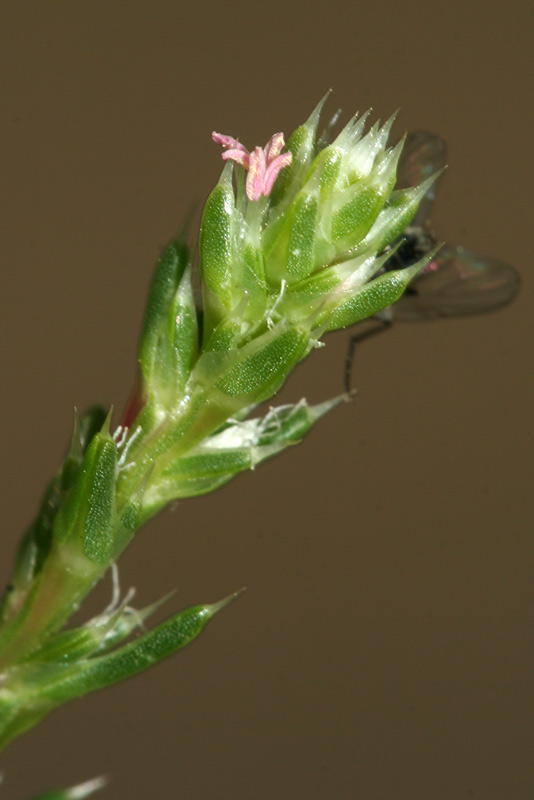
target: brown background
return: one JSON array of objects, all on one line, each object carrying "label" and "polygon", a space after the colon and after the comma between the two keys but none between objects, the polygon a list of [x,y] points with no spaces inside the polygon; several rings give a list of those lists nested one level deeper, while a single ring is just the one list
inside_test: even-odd
[{"label": "brown background", "polygon": [[[6,798],[18,798],[105,772],[114,781],[103,797],[137,799],[291,800],[458,800],[521,800],[534,797],[532,443],[532,5],[527,2],[233,2],[52,2],[4,2],[0,11],[2,50],[2,270],[1,274],[2,444],[0,580],[7,581],[16,542],[65,448],[73,405],[124,403],[133,382],[137,333],[152,265],[193,201],[201,203],[220,173],[220,151],[209,141],[212,128],[239,136],[248,145],[263,143],[276,129],[288,132],[301,122],[329,86],[335,90],[329,111],[372,108],[382,118],[401,106],[396,132],[419,128],[440,132],[450,144],[449,165],[433,220],[441,237],[502,258],[519,267],[524,281],[518,301],[499,314],[457,321],[399,327],[362,348],[356,370],[357,399],[333,412],[301,446],[206,498],[184,502],[151,523],[121,560],[122,588],[136,585],[141,606],[178,587],[167,611],[218,598],[246,584],[248,590],[193,646],[139,679],[66,706],[8,749],[1,759]],[[283,398],[319,401],[340,392],[347,333],[339,333],[300,368],[284,390]],[[90,609],[101,610],[110,596],[107,581]]]}]

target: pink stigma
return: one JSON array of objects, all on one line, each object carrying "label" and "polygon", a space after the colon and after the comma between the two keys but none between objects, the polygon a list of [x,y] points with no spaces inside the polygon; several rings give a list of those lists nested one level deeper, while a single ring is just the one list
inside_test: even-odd
[{"label": "pink stigma", "polygon": [[238,164],[247,170],[246,187],[246,193],[249,200],[256,201],[262,196],[269,196],[280,171],[291,163],[293,155],[289,152],[281,154],[285,143],[283,133],[278,133],[273,136],[264,148],[256,147],[251,153],[236,139],[213,131],[212,136],[214,142],[221,145],[226,150],[222,154],[223,160],[230,160]]}]

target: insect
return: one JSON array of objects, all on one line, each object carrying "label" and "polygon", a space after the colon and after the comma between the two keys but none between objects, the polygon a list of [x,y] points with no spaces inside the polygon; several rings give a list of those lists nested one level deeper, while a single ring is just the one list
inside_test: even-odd
[{"label": "insect", "polygon": [[[374,327],[351,337],[346,357],[344,379],[345,389],[349,393],[352,366],[356,345],[368,338],[391,327],[392,321],[415,321],[464,316],[492,312],[510,303],[518,292],[520,281],[518,272],[511,266],[499,260],[483,256],[467,249],[446,244],[408,288],[396,305],[373,317]],[[400,187],[415,186],[446,165],[446,146],[444,141],[435,134],[419,131],[408,134],[398,170],[397,181]],[[438,178],[423,199],[412,223],[402,234],[401,242],[396,251],[385,265],[385,270],[395,270],[412,265],[438,244],[430,225],[430,214],[440,179]]]}]

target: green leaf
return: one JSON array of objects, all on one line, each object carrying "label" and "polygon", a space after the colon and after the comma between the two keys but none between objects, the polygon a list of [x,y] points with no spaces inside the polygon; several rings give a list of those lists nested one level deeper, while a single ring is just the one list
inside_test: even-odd
[{"label": "green leaf", "polygon": [[288,275],[294,280],[300,280],[308,276],[314,268],[314,243],[318,209],[317,199],[312,196],[303,196],[298,199],[291,228],[289,232],[289,239],[287,247],[286,267]]},{"label": "green leaf", "polygon": [[149,380],[158,358],[158,343],[161,333],[161,329],[167,320],[172,302],[188,262],[188,254],[184,244],[175,241],[168,246],[158,260],[150,288],[139,347],[139,360],[145,379]]},{"label": "green leaf", "polygon": [[102,447],[88,499],[88,506],[83,533],[83,549],[86,556],[92,561],[99,564],[105,564],[111,559],[114,549],[114,541],[115,483],[117,460],[116,444],[112,441],[107,441]]},{"label": "green leaf", "polygon": [[173,401],[180,400],[185,392],[185,388],[195,361],[198,355],[198,321],[193,294],[191,269],[188,265],[183,275],[172,307],[170,316],[172,321],[173,334],[171,341],[174,352],[174,381],[172,380],[173,374],[159,374],[160,381],[163,385],[167,382],[175,385]]},{"label": "green leaf", "polygon": [[239,407],[261,402],[270,397],[281,387],[291,369],[302,359],[310,346],[308,333],[297,328],[289,328],[281,324],[241,348],[238,359],[233,365],[229,367],[215,383],[214,388],[234,400],[239,400]]},{"label": "green leaf", "polygon": [[141,394],[166,407],[174,406],[182,395],[197,352],[197,316],[194,303],[187,249],[183,241],[174,241],[166,249],[158,262],[150,290],[139,348],[139,361],[142,378]]},{"label": "green leaf", "polygon": [[[94,437],[104,426],[108,413],[104,407],[97,405],[91,407],[85,411],[79,420],[79,434],[82,453],[85,453],[87,447]],[[75,421],[75,428],[76,426],[76,416]]]},{"label": "green leaf", "polygon": [[321,404],[309,406],[304,399],[295,404],[270,409],[265,417],[229,423],[223,430],[209,437],[185,456],[171,461],[161,473],[154,485],[148,491],[144,499],[144,511],[151,516],[172,500],[201,495],[219,488],[243,471],[253,469],[264,461],[275,456],[288,447],[296,444],[306,435],[319,419],[345,399],[344,395]]},{"label": "green leaf", "polygon": [[262,447],[271,445],[294,444],[298,442],[309,432],[316,422],[346,399],[346,395],[341,395],[330,400],[311,406],[303,398],[299,403],[271,408],[264,418],[258,421],[259,425],[258,445]]},{"label": "green leaf", "polygon": [[267,290],[264,270],[263,255],[259,248],[249,243],[245,243],[242,251],[241,258],[236,266],[236,278],[233,289],[234,297],[237,303],[246,294],[247,302],[243,314],[243,319],[256,324],[263,317],[266,307]]},{"label": "green leaf", "polygon": [[358,243],[370,230],[385,202],[385,198],[373,184],[369,185],[368,181],[362,181],[344,192],[339,199],[340,208],[333,215],[332,220],[331,233],[333,241],[337,243],[342,240],[348,245]]},{"label": "green leaf", "polygon": [[317,157],[312,167],[314,173],[316,169],[320,174],[320,184],[321,198],[325,199],[335,188],[339,178],[344,155],[342,149],[334,145],[331,145],[323,150]]},{"label": "green leaf", "polygon": [[21,663],[32,663],[36,664],[55,663],[69,664],[109,651],[125,640],[138,628],[168,599],[169,595],[145,608],[138,610],[130,608],[128,604],[134,595],[134,591],[130,590],[118,608],[96,616],[80,627],[61,631],[46,638],[42,646],[25,657]]},{"label": "green leaf", "polygon": [[266,231],[264,239],[265,261],[266,276],[268,283],[274,287],[279,286],[282,279],[286,280],[289,284],[307,277],[315,268],[314,247],[318,213],[318,202],[316,196],[304,191],[299,193],[279,222]]},{"label": "green leaf", "polygon": [[381,211],[369,232],[355,248],[351,248],[351,253],[356,254],[373,250],[379,252],[398,238],[414,218],[421,201],[431,186],[444,170],[440,170],[417,187],[395,191],[390,195],[388,204]]},{"label": "green leaf", "polygon": [[343,328],[370,317],[397,301],[401,297],[411,280],[430,262],[437,252],[439,246],[429,253],[426,257],[410,267],[385,273],[367,284],[329,313],[326,311],[318,315],[316,321],[317,327],[324,332]]},{"label": "green leaf", "polygon": [[69,449],[62,466],[45,491],[37,517],[28,528],[20,543],[15,560],[14,572],[2,603],[0,618],[5,622],[13,612],[21,607],[24,598],[36,577],[41,571],[51,549],[53,523],[67,493],[73,484],[78,474],[85,450],[95,434],[104,424],[106,413],[103,408],[96,406],[89,409],[80,419],[75,411],[73,432]]},{"label": "green leaf", "polygon": [[211,351],[225,353],[237,347],[238,340],[241,334],[242,322],[239,316],[234,316],[223,320],[214,330],[203,348],[203,354]]},{"label": "green leaf", "polygon": [[232,183],[232,167],[229,162],[224,169],[218,184],[209,196],[204,209],[199,236],[200,268],[203,285],[204,311],[204,337],[209,336],[214,328],[231,308],[233,304],[232,284],[234,257],[234,223],[237,212],[235,206],[235,199]]},{"label": "green leaf", "polygon": [[56,662],[23,664],[6,674],[3,686],[0,690],[0,747],[5,745],[13,738],[36,724],[53,709],[70,700],[107,687],[138,674],[161,661],[192,642],[202,631],[209,620],[240,593],[234,594],[215,604],[193,606],[176,614],[137,639],[115,651],[104,655],[83,659],[70,665]]},{"label": "green leaf", "polygon": [[70,539],[78,539],[84,554],[91,561],[102,565],[110,561],[114,551],[115,485],[117,464],[117,446],[107,431],[95,435],[86,452],[80,471],[70,492],[56,517],[53,528],[54,537],[58,543],[63,543]]}]

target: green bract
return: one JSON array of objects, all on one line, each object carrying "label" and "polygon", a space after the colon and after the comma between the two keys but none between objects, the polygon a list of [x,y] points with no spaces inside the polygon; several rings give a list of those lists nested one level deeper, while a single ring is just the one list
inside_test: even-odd
[{"label": "green bract", "polygon": [[152,283],[139,347],[137,388],[115,433],[100,408],[75,421],[71,445],[63,465],[45,493],[41,509],[19,548],[14,574],[2,606],[0,621],[0,743],[8,742],[63,702],[133,675],[187,644],[225,603],[196,606],[178,614],[126,645],[124,641],[153,608],[134,613],[125,599],[78,628],[64,630],[65,623],[97,581],[111,568],[140,525],[174,500],[207,493],[299,441],[341,398],[314,406],[304,400],[254,416],[254,407],[275,395],[295,365],[319,344],[323,334],[361,321],[395,302],[418,271],[433,258],[434,253],[407,269],[388,271],[387,263],[398,236],[410,222],[433,178],[415,188],[395,191],[396,168],[403,144],[386,146],[391,122],[365,130],[366,116],[351,120],[332,142],[316,138],[320,107],[291,135],[284,151],[283,134],[275,134],[266,148],[249,152],[233,138],[214,134],[228,161],[204,208],[199,237],[199,271],[202,300],[195,302],[192,279],[195,268],[184,236],[171,243],[160,257]]}]

